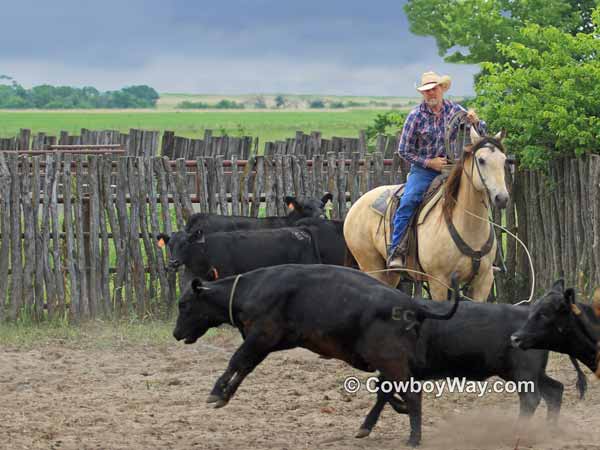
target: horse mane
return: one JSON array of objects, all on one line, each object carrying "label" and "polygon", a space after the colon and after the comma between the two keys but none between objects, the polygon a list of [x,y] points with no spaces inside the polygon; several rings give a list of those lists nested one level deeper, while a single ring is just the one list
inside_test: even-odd
[{"label": "horse mane", "polygon": [[463,155],[453,169],[445,183],[444,188],[444,200],[442,210],[445,217],[451,218],[455,206],[458,193],[460,186],[460,182],[465,162],[467,158],[467,153],[463,151]]},{"label": "horse mane", "polygon": [[456,202],[460,185],[460,181],[465,163],[473,157],[474,157],[476,151],[488,144],[492,144],[492,151],[494,151],[494,147],[505,153],[505,149],[501,141],[491,136],[483,136],[481,140],[476,144],[473,147],[470,152],[463,151],[461,158],[455,166],[445,183],[444,202],[442,210],[445,217],[451,218]]}]

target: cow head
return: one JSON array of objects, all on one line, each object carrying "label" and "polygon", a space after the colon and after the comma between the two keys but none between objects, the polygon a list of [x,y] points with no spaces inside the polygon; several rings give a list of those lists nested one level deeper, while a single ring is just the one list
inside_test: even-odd
[{"label": "cow head", "polygon": [[332,193],[326,193],[320,200],[311,198],[298,198],[290,196],[285,197],[285,202],[288,208],[288,216],[293,222],[304,218],[325,218],[325,213],[324,208],[327,202],[333,199]]},{"label": "cow head", "polygon": [[191,232],[183,231],[174,232],[170,237],[163,234],[157,236],[162,239],[168,247],[170,252],[170,258],[167,269],[171,271],[176,271],[181,265],[185,265],[194,273],[203,274],[208,272],[210,268],[207,256],[205,236],[202,230],[198,229]]},{"label": "cow head", "polygon": [[214,299],[219,295],[220,288],[216,286],[209,287],[199,279],[195,278],[181,296],[178,302],[178,315],[173,335],[178,341],[183,339],[186,344],[193,344],[211,328],[218,326],[228,321],[227,315],[223,307],[219,307]]},{"label": "cow head", "polygon": [[517,348],[527,350],[532,348],[545,349],[567,354],[576,358],[583,363],[600,377],[598,340],[600,339],[600,327],[591,323],[587,313],[592,314],[591,309],[581,310],[585,306],[575,303],[575,291],[570,288],[565,290],[563,280],[558,280],[549,291],[532,305],[527,322],[511,336],[512,345]]}]

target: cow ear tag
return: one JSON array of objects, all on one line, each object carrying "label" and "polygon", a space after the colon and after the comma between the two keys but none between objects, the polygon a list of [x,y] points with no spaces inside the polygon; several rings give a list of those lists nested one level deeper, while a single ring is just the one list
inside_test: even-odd
[{"label": "cow ear tag", "polygon": [[165,246],[165,242],[163,238],[160,238],[158,241],[158,247],[160,248],[164,248]]},{"label": "cow ear tag", "polygon": [[293,203],[290,202],[288,205],[288,209],[291,211],[293,211],[295,209]]},{"label": "cow ear tag", "polygon": [[581,314],[581,310],[580,309],[575,303],[571,304],[571,309],[574,314],[578,316]]}]

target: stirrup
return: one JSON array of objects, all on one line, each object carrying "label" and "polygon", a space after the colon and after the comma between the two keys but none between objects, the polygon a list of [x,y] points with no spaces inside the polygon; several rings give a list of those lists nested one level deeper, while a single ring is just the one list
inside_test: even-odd
[{"label": "stirrup", "polygon": [[398,247],[391,252],[386,261],[386,267],[389,269],[393,269],[404,268],[406,265],[406,256],[398,252]]}]

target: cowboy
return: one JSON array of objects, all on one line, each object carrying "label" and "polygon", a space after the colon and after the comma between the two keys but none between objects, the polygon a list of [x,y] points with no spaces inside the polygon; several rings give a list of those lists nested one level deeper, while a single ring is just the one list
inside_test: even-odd
[{"label": "cowboy", "polygon": [[467,121],[478,129],[479,134],[484,134],[486,130],[486,123],[480,120],[474,110],[468,110],[456,103],[443,98],[444,93],[451,87],[451,79],[448,75],[441,76],[434,72],[426,72],[422,75],[420,85],[416,88],[423,97],[423,102],[413,109],[407,116],[402,132],[398,148],[398,153],[402,158],[411,163],[411,167],[398,208],[394,216],[392,240],[388,252],[387,266],[392,269],[404,267],[407,248],[399,245],[407,229],[411,216],[422,200],[424,195],[434,178],[440,174],[447,163],[447,158],[445,144],[445,136],[446,126],[453,115],[459,111],[467,112]]}]

